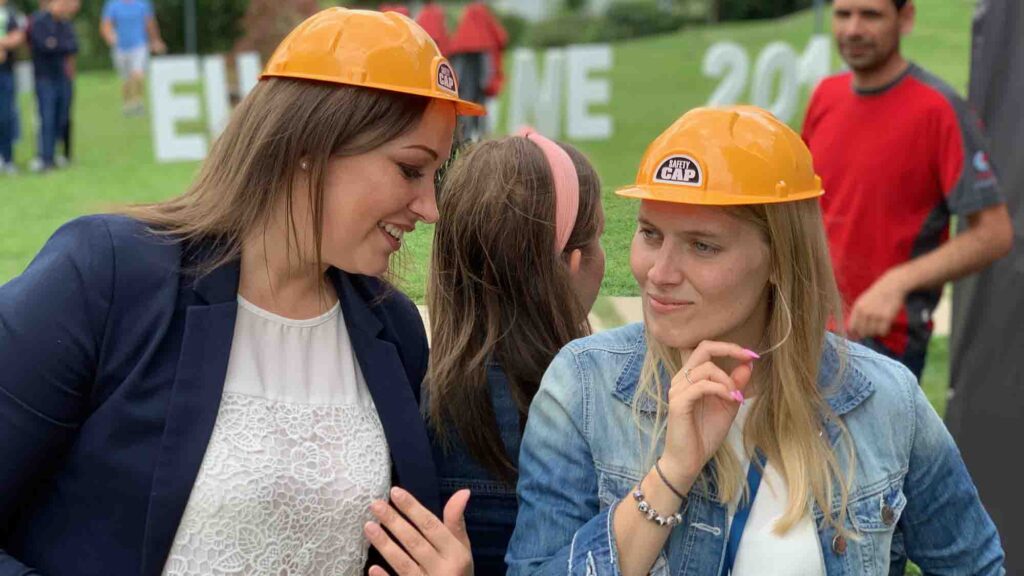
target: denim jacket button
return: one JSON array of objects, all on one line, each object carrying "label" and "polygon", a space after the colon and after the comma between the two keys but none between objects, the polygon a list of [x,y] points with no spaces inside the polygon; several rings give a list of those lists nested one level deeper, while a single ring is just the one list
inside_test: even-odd
[{"label": "denim jacket button", "polygon": [[846,539],[842,535],[838,535],[833,538],[832,544],[832,548],[833,552],[839,555],[845,554],[847,547]]},{"label": "denim jacket button", "polygon": [[895,518],[895,514],[892,508],[888,505],[884,505],[881,510],[881,517],[883,522],[888,526],[894,525]]}]

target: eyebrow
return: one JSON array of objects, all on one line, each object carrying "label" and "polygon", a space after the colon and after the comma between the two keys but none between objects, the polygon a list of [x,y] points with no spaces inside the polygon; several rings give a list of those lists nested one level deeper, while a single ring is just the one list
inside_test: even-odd
[{"label": "eyebrow", "polygon": [[[680,236],[684,236],[713,239],[722,237],[722,233],[717,233],[707,229],[702,229],[697,228],[693,229],[686,229],[675,231],[673,235]],[[638,216],[638,223],[643,226],[656,229],[660,231],[662,229],[641,216]]]},{"label": "eyebrow", "polygon": [[431,148],[423,145],[416,144],[403,147],[406,149],[417,149],[423,151],[427,153],[435,160],[439,159],[439,154]]}]

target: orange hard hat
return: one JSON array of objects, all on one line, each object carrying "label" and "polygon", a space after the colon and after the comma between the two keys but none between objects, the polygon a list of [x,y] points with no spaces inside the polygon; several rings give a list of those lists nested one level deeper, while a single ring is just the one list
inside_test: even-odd
[{"label": "orange hard hat", "polygon": [[458,114],[476,116],[485,114],[484,106],[458,98],[458,83],[454,70],[428,34],[411,19],[396,12],[380,12],[332,7],[315,14],[297,26],[279,45],[270,59],[260,79],[273,77],[302,79],[365,87],[410,94],[454,102]]},{"label": "orange hard hat", "polygon": [[815,175],[810,151],[797,133],[767,111],[753,106],[731,106],[719,108],[698,108],[686,113],[651,143],[643,156],[635,184],[615,191],[622,197],[688,204],[715,205],[742,205],[787,202],[819,197],[824,193],[820,178]]}]

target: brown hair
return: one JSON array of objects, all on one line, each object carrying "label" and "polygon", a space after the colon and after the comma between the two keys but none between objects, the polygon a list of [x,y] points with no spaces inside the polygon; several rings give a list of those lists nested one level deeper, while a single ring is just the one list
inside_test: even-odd
[{"label": "brown hair", "polygon": [[[590,332],[587,314],[574,291],[563,254],[555,254],[555,196],[552,176],[546,158],[538,146],[521,137],[479,143],[454,161],[437,200],[441,218],[435,230],[427,298],[431,322],[431,360],[427,378],[430,423],[443,445],[450,446],[452,427],[478,462],[497,476],[511,482],[517,473],[500,437],[487,379],[488,366],[498,364],[504,371],[523,423],[546,367],[563,345]],[[580,183],[579,211],[564,255],[593,243],[599,231],[600,181],[594,169],[577,149],[560,143],[573,160]]]},{"label": "brown hair", "polygon": [[180,241],[201,241],[212,248],[199,265],[198,273],[207,272],[239,256],[244,240],[260,226],[266,226],[276,204],[283,193],[287,204],[289,233],[295,245],[299,245],[293,209],[294,176],[301,160],[308,163],[309,185],[307,191],[314,230],[316,270],[322,268],[321,247],[323,236],[324,189],[328,164],[332,157],[358,155],[374,149],[414,128],[420,120],[429,103],[429,98],[358,87],[291,79],[271,78],[260,82],[236,108],[223,132],[213,145],[196,179],[186,193],[166,201],[129,208],[126,213],[149,224],[154,230]]}]

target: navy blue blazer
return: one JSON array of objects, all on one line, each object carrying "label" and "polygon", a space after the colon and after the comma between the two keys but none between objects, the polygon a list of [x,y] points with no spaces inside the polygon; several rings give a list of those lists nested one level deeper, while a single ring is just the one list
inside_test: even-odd
[{"label": "navy blue blazer", "polygon": [[[236,316],[239,264],[227,264],[200,278],[187,273],[200,251],[151,235],[141,223],[126,217],[103,215],[77,219],[58,229],[23,274],[0,288],[0,576],[40,573],[47,575],[160,575],[211,436],[221,399]],[[407,489],[436,514],[440,511],[437,477],[426,432],[418,407],[420,386],[428,361],[427,337],[415,306],[403,295],[388,290],[380,281],[331,269],[330,275],[336,287],[355,353],[377,409],[391,453],[394,482]]]}]

